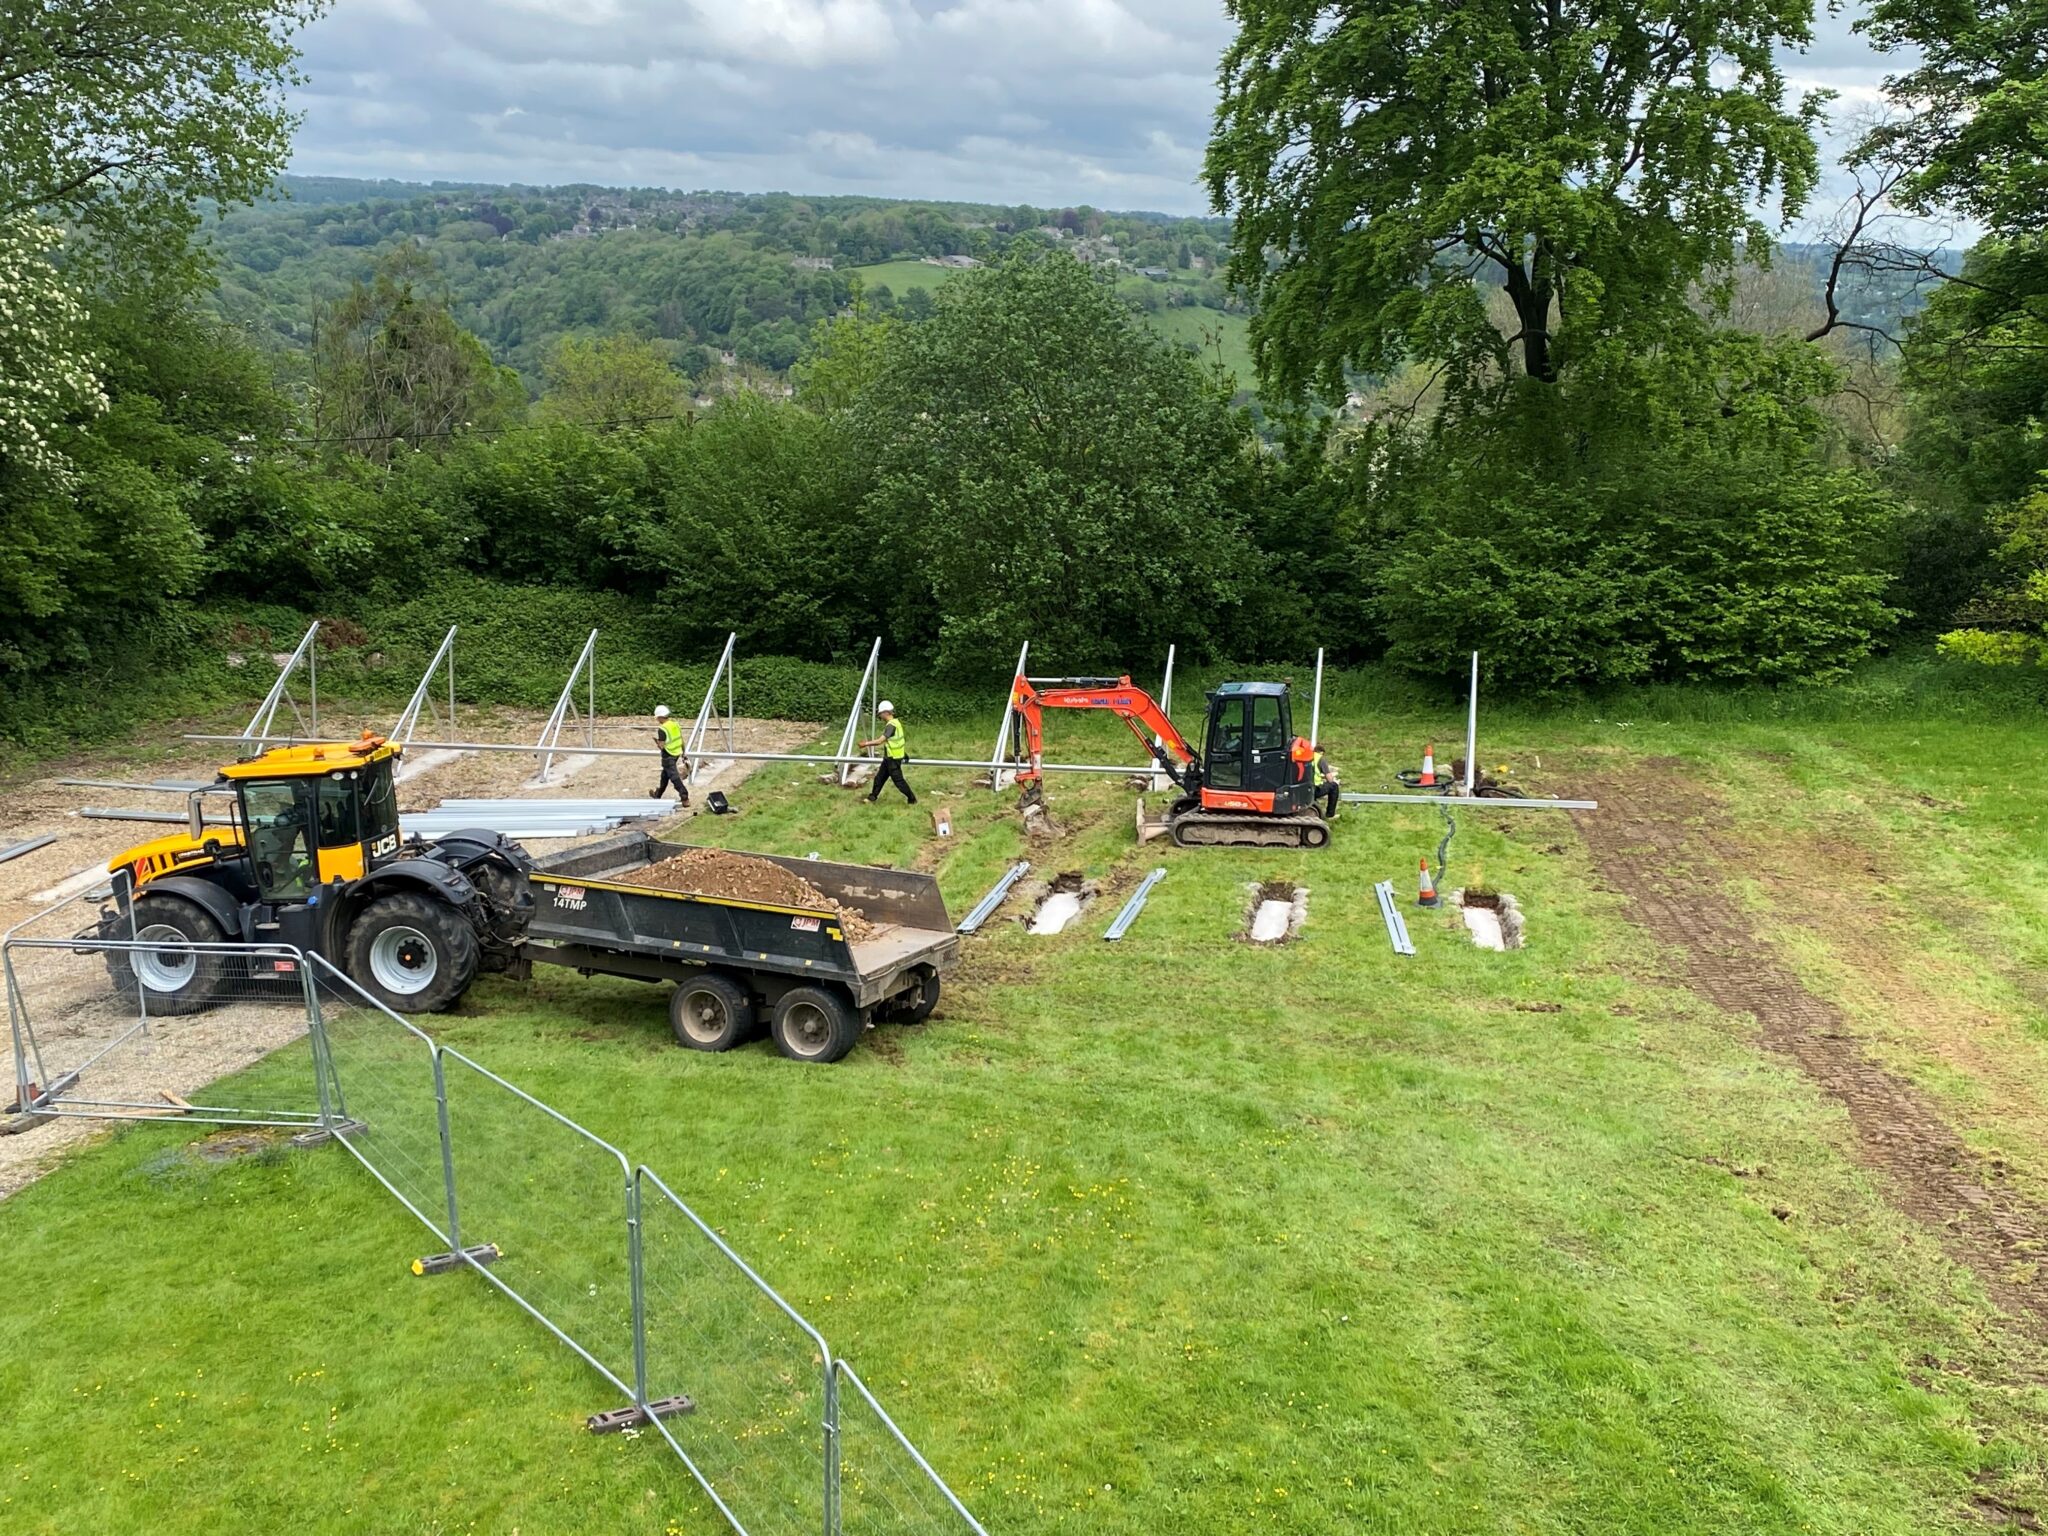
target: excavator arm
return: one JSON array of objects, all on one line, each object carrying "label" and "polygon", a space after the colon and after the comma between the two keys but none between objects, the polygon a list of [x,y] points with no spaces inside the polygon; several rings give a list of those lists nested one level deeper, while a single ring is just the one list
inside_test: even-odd
[{"label": "excavator arm", "polygon": [[1194,793],[1199,784],[1199,755],[1156,702],[1127,676],[1115,678],[1073,678],[1032,680],[1020,675],[1013,684],[1012,702],[1018,782],[1029,790],[1042,784],[1042,715],[1046,708],[1109,710],[1121,718],[1165,773]]}]

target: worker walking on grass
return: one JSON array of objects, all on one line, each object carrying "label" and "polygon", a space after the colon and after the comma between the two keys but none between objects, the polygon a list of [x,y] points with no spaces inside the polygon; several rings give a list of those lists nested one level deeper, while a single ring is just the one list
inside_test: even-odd
[{"label": "worker walking on grass", "polygon": [[661,799],[672,784],[676,788],[681,806],[689,807],[690,796],[686,781],[687,771],[682,762],[684,735],[680,722],[673,719],[668,705],[660,705],[655,709],[656,737],[661,756],[661,779],[649,798]]},{"label": "worker walking on grass", "polygon": [[874,776],[867,802],[874,803],[884,785],[893,781],[911,805],[915,805],[917,800],[904,775],[906,751],[904,727],[896,717],[893,704],[885,699],[877,706],[882,723],[880,736],[858,743],[861,750],[879,747],[883,749],[883,756]]},{"label": "worker walking on grass", "polygon": [[1321,805],[1322,813],[1326,819],[1333,818],[1337,812],[1340,791],[1337,770],[1328,762],[1325,750],[1318,744],[1313,747],[1310,767],[1314,800]]}]

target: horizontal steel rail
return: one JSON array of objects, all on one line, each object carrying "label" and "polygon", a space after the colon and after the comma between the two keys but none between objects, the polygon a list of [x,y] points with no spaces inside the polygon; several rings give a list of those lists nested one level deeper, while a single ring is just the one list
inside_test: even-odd
[{"label": "horizontal steel rail", "polygon": [[[706,749],[693,755],[704,760],[805,763],[828,765],[878,760],[871,754],[785,753]],[[415,740],[409,745],[424,750],[493,751],[539,755],[548,749],[529,743]],[[1136,776],[1157,770],[1126,765],[1047,763],[1039,765],[1047,771],[1097,773]],[[914,756],[906,759],[912,767],[972,769],[987,772],[992,767],[989,760],[938,759]],[[571,748],[577,755],[649,757],[659,756],[657,747],[638,748],[587,746]],[[314,745],[323,738],[284,736],[256,738],[263,745]],[[187,732],[184,739],[205,742],[241,742],[243,737]]]},{"label": "horizontal steel rail", "polygon": [[1443,794],[1355,793],[1347,792],[1340,795],[1342,803],[1379,804],[1412,804],[1426,806],[1446,805],[1467,807],[1482,806],[1489,811],[1511,809],[1598,810],[1598,801],[1554,798],[1467,796],[1459,793]]}]

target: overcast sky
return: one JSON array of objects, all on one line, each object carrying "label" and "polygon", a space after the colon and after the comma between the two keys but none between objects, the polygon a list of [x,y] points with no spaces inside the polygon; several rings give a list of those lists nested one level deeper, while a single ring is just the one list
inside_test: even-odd
[{"label": "overcast sky", "polygon": [[[734,190],[844,193],[1186,212],[1207,211],[1197,174],[1215,100],[1215,67],[1230,27],[1213,0],[341,0],[305,37],[305,117],[292,168],[304,173],[533,183],[588,182]],[[1873,101],[1885,66],[1850,32],[1848,16],[1822,17],[1813,49],[1787,63],[1795,87],[1830,86],[1843,96],[1838,112]]]}]

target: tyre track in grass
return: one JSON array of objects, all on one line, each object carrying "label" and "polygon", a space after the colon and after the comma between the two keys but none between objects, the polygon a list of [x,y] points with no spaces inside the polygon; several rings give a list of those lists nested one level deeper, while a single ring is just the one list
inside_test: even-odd
[{"label": "tyre track in grass", "polygon": [[1840,1008],[1809,991],[1729,893],[1726,882],[1750,855],[1734,838],[1724,809],[1673,760],[1654,759],[1625,775],[1596,780],[1585,787],[1602,808],[1573,817],[1603,882],[1627,901],[1631,919],[1680,958],[1680,980],[1721,1011],[1754,1016],[1765,1048],[1789,1059],[1847,1115],[1859,1161],[1880,1175],[1892,1204],[1933,1233],[1953,1259],[1972,1270],[1998,1305],[2039,1342],[2048,1337],[2048,1210],[1995,1181],[1927,1094],[1868,1055]]}]

